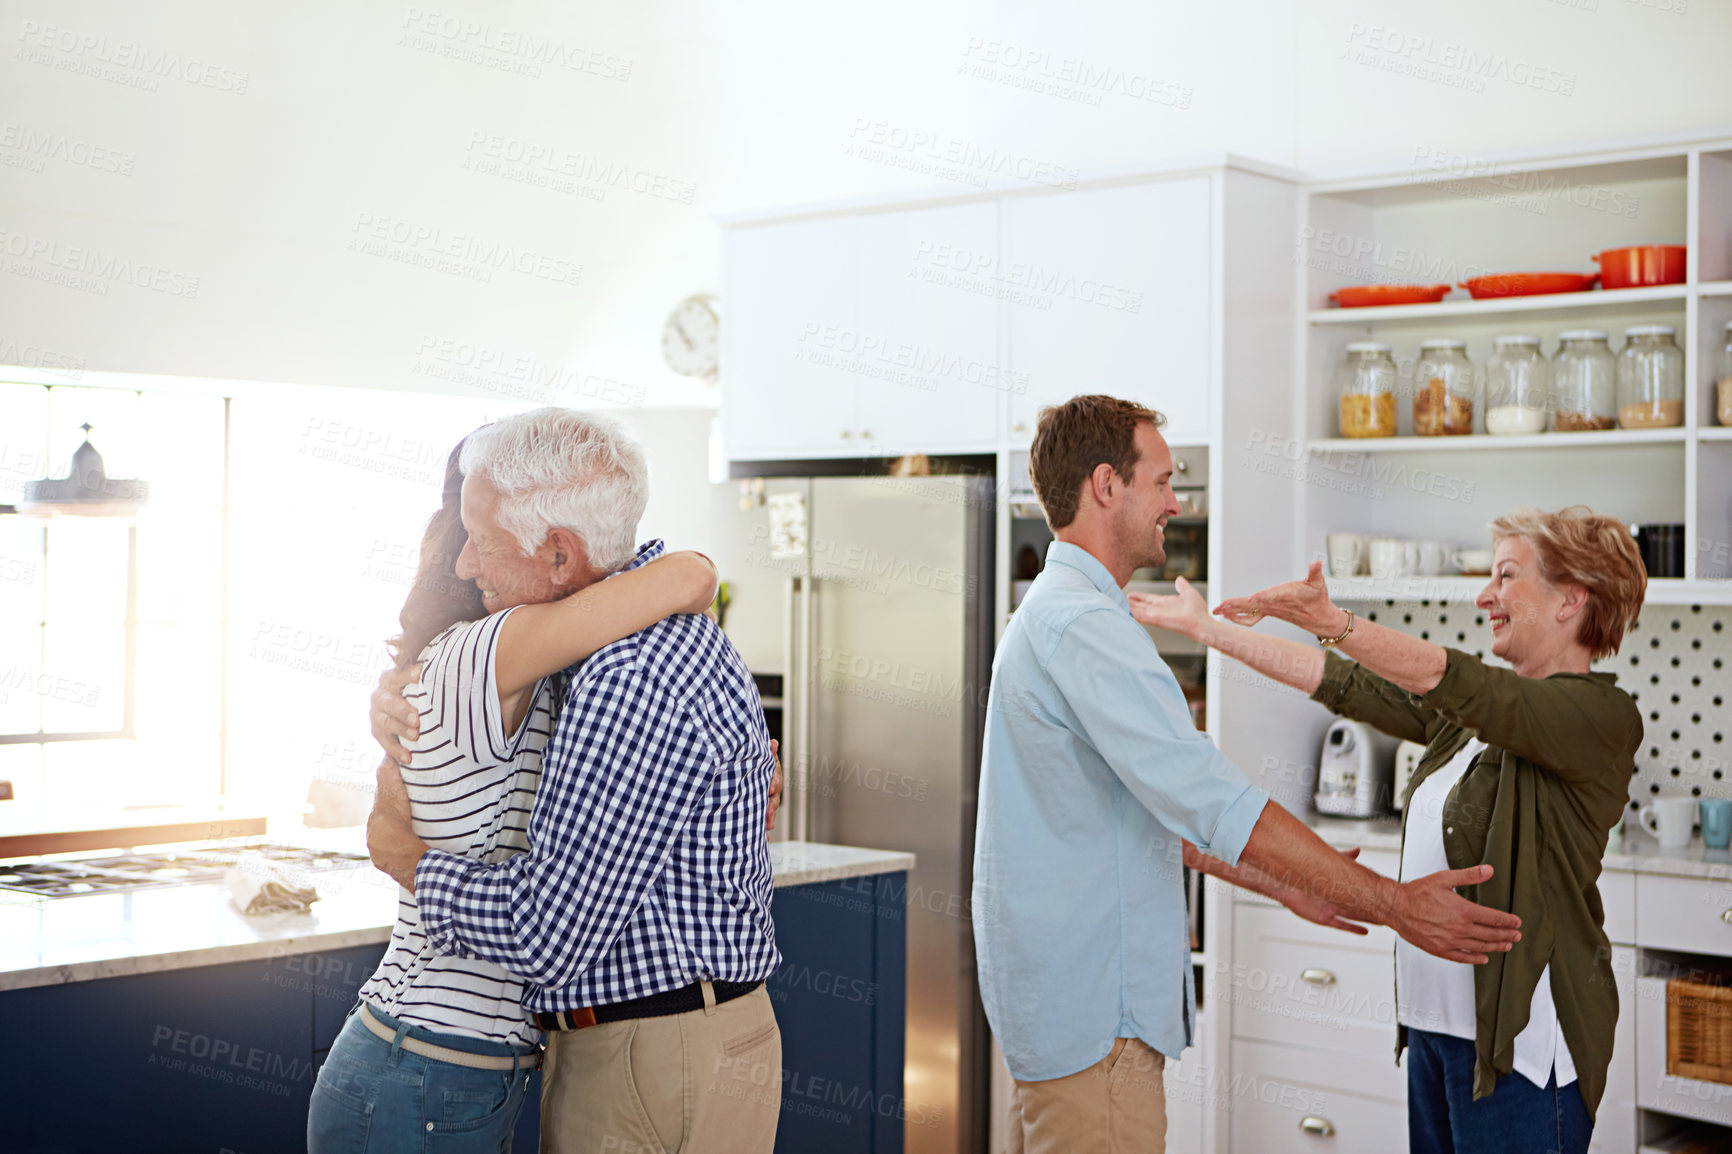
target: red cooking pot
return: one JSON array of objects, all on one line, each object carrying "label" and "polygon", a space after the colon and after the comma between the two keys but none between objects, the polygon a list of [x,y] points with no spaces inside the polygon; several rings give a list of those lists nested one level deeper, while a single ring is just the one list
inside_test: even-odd
[{"label": "red cooking pot", "polygon": [[1686,280],[1686,245],[1644,245],[1602,251],[1591,258],[1600,264],[1601,286],[1605,289],[1681,284]]}]

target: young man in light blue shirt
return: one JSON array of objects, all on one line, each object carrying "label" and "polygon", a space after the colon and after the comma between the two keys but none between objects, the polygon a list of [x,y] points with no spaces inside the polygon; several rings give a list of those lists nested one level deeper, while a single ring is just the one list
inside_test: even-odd
[{"label": "young man in light blue shirt", "polygon": [[973,915],[983,1003],[1016,1083],[1011,1117],[1011,1154],[1159,1151],[1164,1145],[1165,1115],[1161,1068],[1191,1042],[1193,997],[1185,894],[1178,862],[1267,894],[1312,921],[1364,934],[1360,921],[1385,924],[1422,949],[1453,960],[1482,962],[1518,939],[1519,919],[1462,899],[1452,888],[1484,881],[1491,867],[1442,872],[1401,885],[1334,851],[1255,786],[1193,726],[1181,690],[1144,629],[1132,617],[1122,588],[1135,569],[1164,562],[1164,523],[1180,511],[1171,486],[1172,457],[1159,429],[1165,418],[1134,402],[1084,395],[1042,413],[1030,456],[1030,475],[1057,540],[1005,634],[994,662],[982,772],[974,872]]}]

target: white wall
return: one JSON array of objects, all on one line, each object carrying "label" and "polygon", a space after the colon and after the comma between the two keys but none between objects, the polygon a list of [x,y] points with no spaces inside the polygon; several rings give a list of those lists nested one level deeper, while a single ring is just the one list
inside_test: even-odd
[{"label": "white wall", "polygon": [[[715,212],[968,181],[983,173],[1041,181],[1227,149],[1315,171],[1404,166],[1425,148],[1466,156],[1732,124],[1732,91],[1725,83],[1732,5],[1704,0],[1465,0],[1449,5],[1373,0],[1249,0],[1231,5],[1141,0],[1076,4],[751,1],[625,5],[486,2],[245,7],[191,0],[171,8],[37,0],[0,11],[0,362],[468,393],[484,398],[590,405],[714,405],[713,391],[670,375],[659,363],[658,325],[678,298],[720,284]],[[508,151],[537,146],[559,164],[612,166],[623,183],[566,193],[475,170],[494,138]],[[444,272],[401,262],[435,257],[435,244],[469,251],[503,246],[557,275],[582,265],[575,287],[468,258]],[[501,70],[523,57],[477,46],[527,34],[555,43],[578,68],[542,62],[538,78]],[[425,233],[425,240],[363,253],[364,222]],[[161,270],[161,287],[140,287],[112,273],[142,269]],[[166,73],[135,66],[141,55],[171,60]],[[1069,91],[1034,91],[1051,74]],[[81,268],[77,285],[43,281]],[[950,156],[953,172],[918,171]]]}]

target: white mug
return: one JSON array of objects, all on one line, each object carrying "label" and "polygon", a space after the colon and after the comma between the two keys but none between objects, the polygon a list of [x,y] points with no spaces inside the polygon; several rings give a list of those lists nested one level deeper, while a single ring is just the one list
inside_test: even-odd
[{"label": "white mug", "polygon": [[1452,565],[1463,574],[1476,575],[1490,573],[1494,554],[1492,550],[1478,549],[1480,550],[1460,550],[1454,553],[1450,559]]},{"label": "white mug", "polygon": [[1337,533],[1328,535],[1326,539],[1328,570],[1332,577],[1351,577],[1359,574],[1364,570],[1366,562],[1368,538],[1361,534]]},{"label": "white mug", "polygon": [[1688,845],[1692,838],[1697,806],[1694,797],[1672,797],[1659,799],[1642,807],[1639,813],[1640,822],[1649,833],[1657,838],[1662,848],[1680,848]]},{"label": "white mug", "polygon": [[1451,553],[1449,546],[1440,541],[1429,540],[1417,542],[1417,573],[1424,575],[1437,575],[1442,573]]},{"label": "white mug", "polygon": [[1376,538],[1371,541],[1369,549],[1370,573],[1375,578],[1386,580],[1391,578],[1411,576],[1415,573],[1419,559],[1418,546],[1413,542],[1391,538]]}]

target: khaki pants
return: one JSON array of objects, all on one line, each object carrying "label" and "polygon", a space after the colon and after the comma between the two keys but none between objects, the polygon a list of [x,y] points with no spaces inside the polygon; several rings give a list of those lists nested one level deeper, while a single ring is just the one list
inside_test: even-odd
[{"label": "khaki pants", "polygon": [[1165,1057],[1140,1040],[1118,1038],[1107,1057],[1074,1075],[1043,1081],[1016,1081],[1012,1100],[1008,1151],[1012,1154],[1163,1154],[1165,1149],[1166,1117],[1163,1077]]},{"label": "khaki pants", "polygon": [[606,1023],[575,1031],[551,1033],[542,1077],[541,1154],[770,1154],[780,1113],[781,1037],[766,990],[761,989],[722,1004],[684,1014]]}]

